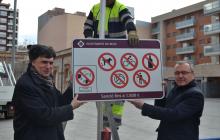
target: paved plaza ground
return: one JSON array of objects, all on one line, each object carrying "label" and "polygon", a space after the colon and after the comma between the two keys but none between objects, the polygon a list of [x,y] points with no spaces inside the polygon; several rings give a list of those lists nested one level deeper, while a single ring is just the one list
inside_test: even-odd
[{"label": "paved plaza ground", "polygon": [[[140,111],[130,104],[126,102],[125,105],[125,110],[123,118],[123,125],[120,127],[119,132],[120,140],[156,140],[157,134],[155,131],[160,121],[153,120],[147,117],[142,117]],[[75,116],[74,120],[68,122],[66,127],[65,134],[66,140],[96,140],[97,134],[97,114],[96,107],[94,101],[86,104],[77,110],[75,112]],[[205,106],[202,118],[201,117],[200,134],[200,139],[212,138],[216,138],[216,137],[220,138],[220,99],[215,99],[205,98]],[[0,140],[13,140],[13,134],[12,119],[6,120],[0,119]],[[150,100],[146,100],[147,103],[153,104],[153,100],[148,99]]]}]

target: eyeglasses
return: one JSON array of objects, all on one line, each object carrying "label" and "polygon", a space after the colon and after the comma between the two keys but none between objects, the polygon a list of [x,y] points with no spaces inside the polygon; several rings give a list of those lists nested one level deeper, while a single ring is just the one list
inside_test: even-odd
[{"label": "eyeglasses", "polygon": [[179,74],[186,75],[190,73],[192,73],[192,71],[175,71],[174,74],[177,75],[181,75]]}]

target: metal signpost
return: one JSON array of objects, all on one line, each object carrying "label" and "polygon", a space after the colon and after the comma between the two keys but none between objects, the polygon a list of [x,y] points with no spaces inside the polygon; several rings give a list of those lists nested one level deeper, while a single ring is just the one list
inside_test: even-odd
[{"label": "metal signpost", "polygon": [[[97,139],[99,140],[103,139],[101,137],[101,133],[103,129],[103,109],[104,103],[102,102],[96,102],[97,110],[98,117],[97,118]],[[105,21],[106,23],[105,18],[106,2],[106,0],[100,0],[101,5],[100,14],[101,12],[100,19],[100,28],[99,37],[100,39],[104,39],[105,37]]]}]

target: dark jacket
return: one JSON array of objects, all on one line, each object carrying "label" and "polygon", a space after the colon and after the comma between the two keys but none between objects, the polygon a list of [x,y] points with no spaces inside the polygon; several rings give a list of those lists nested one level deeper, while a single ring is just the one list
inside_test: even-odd
[{"label": "dark jacket", "polygon": [[73,93],[65,93],[64,96],[54,87],[51,87],[46,84],[44,80],[41,79],[29,71],[27,71],[17,82],[15,88],[13,97],[13,101],[15,105],[15,115],[13,123],[14,129],[14,140],[65,140],[62,126],[62,122],[73,119],[73,114],[72,107],[70,104],[71,99],[66,100],[65,96]]},{"label": "dark jacket", "polygon": [[166,100],[166,102],[165,107],[154,106],[146,104],[143,105],[142,111],[142,115],[148,116],[154,119],[161,120],[158,130],[158,140],[198,140],[199,138],[199,130],[200,118],[202,114],[204,105],[204,98],[202,92],[196,86],[196,84],[194,80],[187,85],[182,87],[175,86],[171,91]]}]

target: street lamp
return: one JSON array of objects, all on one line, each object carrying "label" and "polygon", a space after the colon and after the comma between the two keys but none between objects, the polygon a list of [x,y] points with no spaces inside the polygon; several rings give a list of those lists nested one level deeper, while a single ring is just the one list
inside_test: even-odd
[{"label": "street lamp", "polygon": [[17,8],[17,0],[14,0],[14,4],[13,19],[13,33],[12,48],[12,70],[14,73],[15,65],[15,53],[16,49],[15,51],[16,43],[16,24],[17,12],[16,8],[17,10],[16,6]]}]

